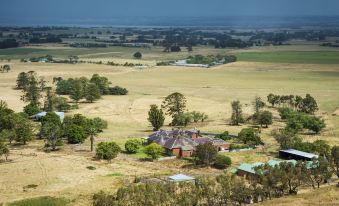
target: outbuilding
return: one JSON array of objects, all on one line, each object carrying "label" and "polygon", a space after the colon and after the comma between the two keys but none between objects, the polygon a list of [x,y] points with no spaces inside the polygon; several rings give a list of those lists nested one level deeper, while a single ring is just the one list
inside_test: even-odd
[{"label": "outbuilding", "polygon": [[194,183],[195,182],[195,178],[193,177],[182,174],[178,174],[168,177],[168,180],[171,182],[190,182]]},{"label": "outbuilding", "polygon": [[293,149],[289,149],[287,150],[280,150],[279,153],[279,157],[283,159],[290,159],[306,161],[310,161],[315,158],[318,158],[318,155],[301,151]]}]

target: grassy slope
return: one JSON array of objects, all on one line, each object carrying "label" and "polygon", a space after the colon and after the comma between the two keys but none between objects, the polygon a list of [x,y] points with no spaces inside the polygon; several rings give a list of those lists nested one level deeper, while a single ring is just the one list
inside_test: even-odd
[{"label": "grassy slope", "polygon": [[42,197],[35,198],[29,199],[25,199],[20,201],[12,202],[14,203],[9,203],[8,206],[66,206],[68,202],[66,199],[62,198],[58,198],[46,196]]}]

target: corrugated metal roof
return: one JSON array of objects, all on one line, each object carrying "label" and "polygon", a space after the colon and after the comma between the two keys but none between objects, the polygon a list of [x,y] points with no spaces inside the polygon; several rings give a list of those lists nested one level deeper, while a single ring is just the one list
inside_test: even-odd
[{"label": "corrugated metal roof", "polygon": [[244,163],[237,168],[240,170],[242,170],[246,172],[254,174],[256,173],[254,169],[254,168],[265,164],[261,162],[256,162],[258,163],[249,164],[251,163]]},{"label": "corrugated metal roof", "polygon": [[[47,112],[42,112],[38,113],[34,115],[33,115],[30,117],[36,118],[36,117],[40,118],[46,116]],[[56,114],[60,117],[61,120],[65,119],[64,118],[64,112],[53,112]]]},{"label": "corrugated metal roof", "polygon": [[175,174],[177,175],[170,176],[169,179],[171,181],[177,182],[186,181],[191,181],[196,179],[193,177],[182,174]]},{"label": "corrugated metal roof", "polygon": [[317,155],[310,153],[305,152],[293,149],[290,149],[286,150],[279,150],[283,152],[292,154],[308,158],[312,159],[313,158],[318,158],[318,155]]}]

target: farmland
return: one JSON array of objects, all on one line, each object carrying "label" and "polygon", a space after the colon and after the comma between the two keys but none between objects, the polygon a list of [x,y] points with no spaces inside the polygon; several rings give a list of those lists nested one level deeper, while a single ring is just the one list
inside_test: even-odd
[{"label": "farmland", "polygon": [[[217,49],[210,46],[196,46],[191,53],[184,49],[180,52],[163,52],[163,47],[157,46],[150,48],[111,47],[103,48],[76,48],[58,44],[45,44],[0,50],[0,65],[8,64],[12,67],[9,73],[0,73],[0,99],[6,101],[9,107],[17,112],[21,112],[26,103],[20,100],[22,92],[15,89],[17,76],[21,72],[34,71],[46,80],[48,85],[54,87],[53,77],[74,78],[84,76],[89,78],[96,73],[109,79],[113,86],[117,85],[127,88],[130,92],[125,96],[105,96],[93,103],[80,103],[78,108],[65,114],[70,115],[79,113],[91,118],[100,117],[108,122],[108,127],[95,138],[95,145],[103,141],[116,141],[122,148],[128,139],[145,137],[152,133],[152,128],[147,120],[149,107],[152,103],[160,106],[165,96],[178,91],[187,97],[187,109],[201,111],[208,115],[208,121],[190,124],[187,129],[196,127],[203,132],[220,133],[226,130],[234,135],[249,125],[229,126],[232,100],[239,100],[243,105],[244,116],[249,117],[253,112],[253,99],[257,96],[266,101],[268,93],[283,94],[291,94],[304,96],[309,93],[317,100],[319,108],[315,115],[320,116],[325,120],[327,127],[319,134],[309,135],[301,134],[302,140],[312,142],[319,139],[326,140],[331,146],[339,144],[339,50],[332,48],[325,48],[314,44],[283,46],[257,47],[238,49],[233,48]],[[7,203],[24,199],[45,196],[47,198],[28,200],[38,205],[40,201],[55,201],[62,205],[67,203],[71,205],[90,205],[93,194],[101,190],[112,192],[136,176],[159,175],[167,175],[182,172],[194,175],[215,174],[222,174],[222,171],[211,168],[194,168],[184,167],[186,160],[171,160],[171,162],[144,162],[138,159],[146,156],[141,152],[134,155],[121,154],[110,163],[93,160],[94,153],[89,152],[90,144],[89,140],[77,145],[66,145],[59,151],[49,153],[43,152],[44,140],[37,139],[25,146],[15,145],[11,146],[10,162],[0,163],[0,202]],[[278,144],[270,134],[273,129],[282,128],[284,124],[275,110],[267,106],[264,108],[274,113],[274,124],[266,129],[262,129],[261,137],[268,146],[267,151],[256,150],[225,154],[231,157],[233,163],[232,170],[244,162],[266,161],[276,157]],[[238,62],[211,67],[207,69],[170,66],[156,66],[156,62],[183,59],[195,54],[208,55],[236,54]],[[301,205],[310,205],[309,197],[314,202],[320,201],[316,194],[326,191],[331,196],[324,200],[324,204],[339,204],[335,196],[337,189],[333,186],[324,186],[318,191],[305,191],[297,197]],[[38,56],[51,55],[58,58],[67,58],[73,54],[85,62],[74,64],[20,62],[21,58],[40,57]],[[146,64],[146,68],[115,66],[93,63],[86,63],[86,61],[103,62],[111,61],[121,63],[128,62]],[[289,205],[295,197],[285,197],[280,205]],[[139,50],[143,55],[142,59],[135,59],[132,54]],[[170,117],[166,116],[164,129],[170,129]],[[282,199],[278,199],[263,203],[268,205]],[[21,205],[26,202],[14,202],[13,205]],[[49,196],[62,198],[50,200]]]}]

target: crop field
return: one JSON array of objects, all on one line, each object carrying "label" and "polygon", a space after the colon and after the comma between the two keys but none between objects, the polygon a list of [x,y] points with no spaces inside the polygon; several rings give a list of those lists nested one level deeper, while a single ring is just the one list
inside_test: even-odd
[{"label": "crop field", "polygon": [[[25,103],[20,100],[21,92],[14,89],[17,75],[21,72],[35,71],[52,85],[52,78],[58,76],[65,78],[85,76],[89,78],[95,73],[106,77],[112,82],[112,86],[118,85],[129,89],[129,94],[125,96],[106,96],[92,104],[80,102],[79,109],[70,111],[67,115],[79,113],[89,117],[100,117],[108,121],[108,128],[95,139],[96,143],[103,141],[115,141],[122,147],[127,139],[144,137],[152,133],[150,125],[147,120],[147,113],[151,104],[161,105],[162,100],[172,92],[180,92],[187,97],[187,110],[205,112],[209,117],[206,122],[191,124],[189,128],[197,127],[200,131],[218,133],[226,130],[235,135],[248,124],[237,127],[228,125],[231,114],[231,101],[240,100],[243,105],[243,111],[246,117],[253,113],[252,102],[255,96],[260,96],[264,101],[269,93],[303,95],[309,93],[317,99],[320,110],[315,114],[324,118],[328,127],[319,135],[303,136],[305,141],[326,140],[332,145],[339,144],[339,51],[310,51],[314,46],[307,46],[307,52],[293,51],[286,51],[284,46],[269,54],[268,50],[253,49],[234,51],[230,49],[215,50],[208,47],[194,48],[194,52],[163,53],[161,47],[146,49],[115,47],[96,49],[80,49],[51,45],[43,47],[38,46],[23,48],[0,50],[0,59],[13,59],[9,62],[3,60],[0,64],[10,64],[12,69],[9,73],[0,73],[0,99],[6,101],[11,108],[20,113]],[[138,160],[143,154],[130,155],[122,154],[110,163],[93,160],[94,153],[89,152],[89,140],[80,145],[65,145],[63,149],[54,153],[42,152],[43,140],[37,140],[25,146],[12,148],[11,161],[0,165],[0,203],[44,196],[60,197],[60,206],[66,201],[71,205],[90,205],[91,195],[101,190],[114,191],[126,181],[137,175],[170,174],[181,172],[192,174],[217,174],[223,172],[211,168],[203,169],[182,168],[183,162],[178,160],[171,162],[143,162]],[[238,62],[205,69],[168,66],[154,66],[158,61],[180,59],[196,54],[224,54],[232,52],[238,56]],[[268,151],[255,150],[229,154],[235,167],[244,162],[266,161],[275,157],[277,146],[275,140],[269,135],[272,129],[283,127],[284,123],[280,121],[277,112],[269,107],[265,107],[274,113],[274,123],[269,129],[263,129],[261,136],[268,145]],[[78,64],[22,63],[18,59],[47,54],[62,58],[72,55],[77,55],[83,60],[93,61],[142,62],[153,66],[146,69],[82,63]],[[316,194],[329,189],[330,196],[325,201],[325,205],[336,200],[337,188],[327,187],[317,191],[298,195],[301,205],[308,205],[319,200]],[[286,197],[263,203],[267,205],[274,204],[278,201],[283,200],[280,205],[292,205],[293,197]],[[131,57],[136,50],[140,50],[143,54],[142,60],[136,60]],[[167,117],[165,123],[169,124],[171,117]],[[85,169],[91,165],[95,170]],[[38,198],[31,201],[46,201]],[[26,205],[17,202],[12,205]]]}]

